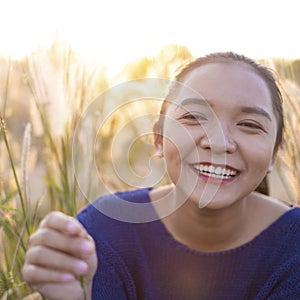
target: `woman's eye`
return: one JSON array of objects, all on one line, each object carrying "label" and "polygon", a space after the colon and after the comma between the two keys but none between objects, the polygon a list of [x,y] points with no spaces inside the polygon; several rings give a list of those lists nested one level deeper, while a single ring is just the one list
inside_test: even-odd
[{"label": "woman's eye", "polygon": [[207,118],[201,115],[195,114],[189,114],[182,116],[182,118],[181,119],[190,121],[194,121],[199,123],[200,122],[207,121]]},{"label": "woman's eye", "polygon": [[242,122],[238,124],[238,125],[251,129],[260,130],[264,131],[263,127],[258,124],[251,122]]}]

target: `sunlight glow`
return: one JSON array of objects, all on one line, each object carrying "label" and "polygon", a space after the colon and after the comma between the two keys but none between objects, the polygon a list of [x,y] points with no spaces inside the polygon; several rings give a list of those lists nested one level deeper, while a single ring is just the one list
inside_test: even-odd
[{"label": "sunlight glow", "polygon": [[21,58],[33,51],[50,45],[56,40],[68,43],[77,52],[86,57],[92,58],[105,64],[112,68],[117,68],[132,60],[145,56],[156,55],[165,44],[176,44],[188,46],[193,55],[199,55],[214,51],[221,51],[232,50],[255,58],[272,57],[299,58],[300,46],[298,42],[298,11],[296,7],[297,1],[287,0],[283,3],[278,1],[264,1],[256,0],[247,2],[235,0],[221,1],[223,0],[201,1],[186,0],[178,2],[174,1],[108,0],[104,1],[90,0],[81,1],[53,0],[13,0],[2,3],[2,15],[0,19],[0,55],[15,58]]}]

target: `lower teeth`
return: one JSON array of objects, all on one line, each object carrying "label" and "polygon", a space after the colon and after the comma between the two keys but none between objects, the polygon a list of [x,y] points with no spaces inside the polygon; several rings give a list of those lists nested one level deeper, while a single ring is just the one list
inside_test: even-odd
[{"label": "lower teeth", "polygon": [[212,173],[199,172],[201,173],[199,174],[203,174],[203,175],[215,178],[222,179],[228,179],[232,177],[231,175],[220,175]]}]

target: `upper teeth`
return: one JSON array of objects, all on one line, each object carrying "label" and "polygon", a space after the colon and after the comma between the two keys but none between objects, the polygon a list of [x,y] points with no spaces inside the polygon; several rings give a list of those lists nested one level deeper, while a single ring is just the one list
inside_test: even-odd
[{"label": "upper teeth", "polygon": [[194,168],[199,171],[202,172],[206,172],[213,173],[217,175],[223,175],[232,176],[236,175],[237,171],[218,166],[216,167],[212,165],[206,165],[200,164],[198,165],[194,165]]}]

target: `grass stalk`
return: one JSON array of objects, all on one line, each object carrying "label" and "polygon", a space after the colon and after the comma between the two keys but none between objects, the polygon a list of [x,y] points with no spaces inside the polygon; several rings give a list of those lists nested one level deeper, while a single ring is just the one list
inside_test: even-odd
[{"label": "grass stalk", "polygon": [[17,187],[18,193],[19,196],[22,209],[23,216],[25,221],[27,234],[30,235],[30,229],[28,219],[27,211],[21,187],[14,164],[12,156],[12,154],[8,140],[6,132],[6,128],[5,121],[2,116],[2,113],[0,113],[0,131],[2,135],[4,142],[9,158],[10,165],[13,172],[15,183]]}]

